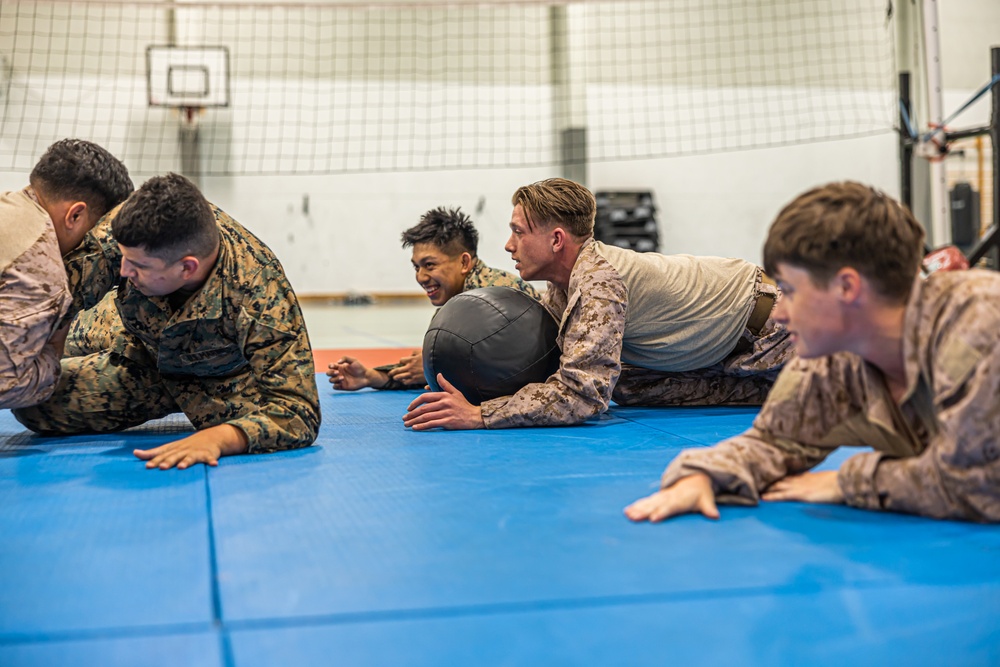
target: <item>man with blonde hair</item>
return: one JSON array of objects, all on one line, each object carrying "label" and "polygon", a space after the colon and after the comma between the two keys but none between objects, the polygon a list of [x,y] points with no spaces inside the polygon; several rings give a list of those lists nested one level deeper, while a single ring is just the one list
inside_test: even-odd
[{"label": "man with blonde hair", "polygon": [[542,303],[560,324],[558,340],[561,351],[560,368],[543,383],[529,384],[512,396],[497,398],[474,407],[443,378],[438,380],[444,391],[422,394],[410,406],[403,423],[418,430],[439,427],[453,429],[577,424],[606,410],[611,400],[627,405],[688,405],[761,404],[782,365],[791,354],[788,336],[769,317],[779,291],[759,267],[740,259],[640,253],[600,243],[592,237],[597,204],[592,193],[580,184],[558,177],[519,188],[512,197],[511,235],[505,247],[512,256],[523,279],[549,281]]}]

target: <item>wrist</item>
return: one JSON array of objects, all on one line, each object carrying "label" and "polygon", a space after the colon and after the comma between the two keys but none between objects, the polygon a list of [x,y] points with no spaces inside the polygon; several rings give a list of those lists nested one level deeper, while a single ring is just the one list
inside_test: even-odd
[{"label": "wrist", "polygon": [[384,389],[390,384],[391,380],[388,372],[371,369],[366,374],[366,380],[367,386],[376,389]]},{"label": "wrist", "polygon": [[249,444],[249,438],[243,430],[231,424],[224,424],[219,427],[225,429],[225,436],[220,439],[220,448],[222,456],[247,453]]}]

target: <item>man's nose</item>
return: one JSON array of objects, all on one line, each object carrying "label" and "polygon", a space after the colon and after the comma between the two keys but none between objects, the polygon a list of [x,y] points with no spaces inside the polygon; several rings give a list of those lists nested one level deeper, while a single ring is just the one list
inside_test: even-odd
[{"label": "man's nose", "polygon": [[772,315],[775,321],[783,325],[788,323],[788,312],[783,299],[779,299],[773,308]]}]

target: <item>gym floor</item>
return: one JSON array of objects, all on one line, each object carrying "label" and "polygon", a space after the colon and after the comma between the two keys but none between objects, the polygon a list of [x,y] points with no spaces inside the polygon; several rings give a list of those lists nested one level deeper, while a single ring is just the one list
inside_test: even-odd
[{"label": "gym floor", "polygon": [[[320,375],[323,424],[315,447],[280,454],[222,459],[218,468],[147,472],[130,452],[181,437],[191,425],[180,415],[115,435],[41,439],[23,430],[7,411],[0,414],[0,665],[608,665],[717,664],[1000,665],[1000,528],[797,503],[723,508],[720,522],[685,516],[662,525],[632,524],[621,515],[624,505],[652,491],[665,464],[684,447],[709,445],[748,426],[756,410],[746,408],[652,409],[614,407],[601,419],[573,428],[417,433],[404,430],[399,417],[417,392],[334,392]],[[305,308],[314,347],[393,356],[417,347],[433,309],[424,305]],[[850,453],[845,451],[823,465],[832,469]]]}]

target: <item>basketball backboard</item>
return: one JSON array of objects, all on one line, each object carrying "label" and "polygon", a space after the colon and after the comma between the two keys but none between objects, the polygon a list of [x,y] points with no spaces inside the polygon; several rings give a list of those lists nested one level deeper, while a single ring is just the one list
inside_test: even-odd
[{"label": "basketball backboard", "polygon": [[149,105],[183,108],[225,107],[229,105],[229,48],[222,46],[180,47],[172,46],[147,46],[147,84]]}]

